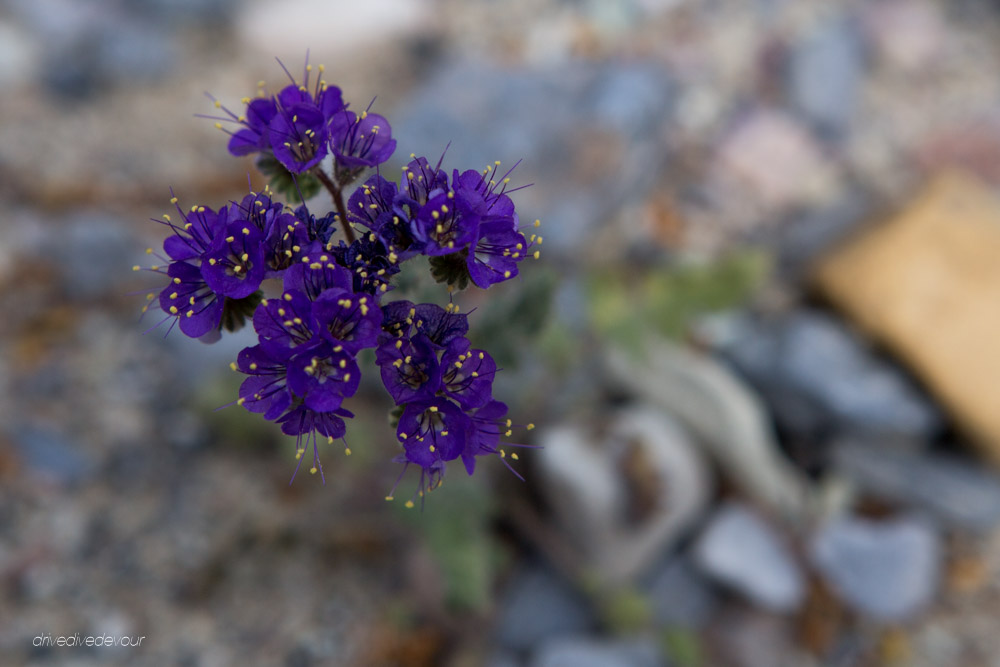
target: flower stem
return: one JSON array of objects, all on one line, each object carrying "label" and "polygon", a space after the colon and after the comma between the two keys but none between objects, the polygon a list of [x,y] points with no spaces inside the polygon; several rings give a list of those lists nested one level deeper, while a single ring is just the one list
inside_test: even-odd
[{"label": "flower stem", "polygon": [[337,211],[338,216],[348,244],[355,242],[355,235],[353,229],[349,223],[341,189],[322,169],[318,168],[313,171],[318,179],[330,193]]}]

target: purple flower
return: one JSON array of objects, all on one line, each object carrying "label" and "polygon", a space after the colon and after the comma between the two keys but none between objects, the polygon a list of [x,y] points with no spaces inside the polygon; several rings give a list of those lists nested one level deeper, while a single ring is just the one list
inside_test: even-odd
[{"label": "purple flower", "polygon": [[346,267],[352,276],[351,288],[353,292],[370,294],[378,298],[391,289],[389,279],[400,271],[399,265],[391,260],[384,242],[371,232],[365,237],[358,239],[349,246],[342,243],[331,251],[340,266]]},{"label": "purple flower", "polygon": [[202,275],[211,289],[220,295],[236,299],[244,298],[257,290],[264,278],[266,267],[264,260],[263,234],[255,226],[244,221],[239,221],[228,224],[224,235],[219,235],[208,252],[204,254],[201,269]]},{"label": "purple flower", "polygon": [[528,254],[529,242],[516,229],[516,221],[505,217],[486,217],[479,226],[477,236],[466,259],[469,276],[475,285],[484,289],[493,284],[512,278],[518,274],[518,265]]},{"label": "purple flower", "polygon": [[339,88],[330,86],[319,77],[310,91],[311,66],[307,65],[301,85],[289,74],[292,83],[284,88],[275,96],[253,99],[245,98],[246,114],[238,116],[216,101],[216,105],[230,117],[218,120],[233,120],[243,127],[232,135],[228,147],[232,155],[246,155],[256,153],[271,153],[292,173],[303,173],[319,163],[328,152],[329,129],[330,121],[345,108]]},{"label": "purple flower", "polygon": [[159,302],[163,311],[177,318],[181,331],[189,337],[198,338],[220,327],[224,305],[224,301],[208,286],[199,268],[186,262],[178,261],[170,264],[167,271],[170,282],[160,293]]},{"label": "purple flower", "polygon": [[373,297],[365,294],[356,294],[350,291],[341,289],[329,289],[321,294],[314,303],[313,310],[321,336],[330,343],[343,345],[347,349],[354,352],[376,345],[382,321],[382,314]]},{"label": "purple flower", "polygon": [[396,184],[375,173],[353,193],[347,203],[348,216],[351,222],[356,223],[373,231],[377,231],[384,221],[384,215],[394,215],[394,203],[397,197],[398,191]]},{"label": "purple flower", "polygon": [[383,384],[397,405],[414,401],[429,400],[433,398],[441,386],[441,369],[437,356],[437,352],[425,335],[419,335],[412,339],[402,338],[386,341],[380,344],[376,351],[376,362],[379,367]]},{"label": "purple flower", "polygon": [[[353,413],[341,408],[326,412],[318,412],[307,408],[304,404],[300,403],[275,420],[281,425],[282,432],[288,435],[300,436],[298,441],[299,451],[297,458],[303,453],[301,446],[301,436],[306,436],[310,434],[318,434],[326,437],[329,441],[343,437],[346,432],[346,425],[342,417],[353,418]],[[318,465],[318,457],[313,459]]]},{"label": "purple flower", "polygon": [[442,375],[442,384],[447,395],[456,401],[465,410],[481,407],[491,401],[493,379],[497,369],[494,360],[484,350],[470,349],[471,345],[467,339],[459,338],[452,341],[444,352],[441,359]]},{"label": "purple flower", "polygon": [[317,165],[328,153],[327,143],[328,137],[327,120],[316,106],[307,102],[286,108],[282,107],[276,117],[270,122],[269,129],[272,149],[275,157],[292,173],[302,173]]},{"label": "purple flower", "polygon": [[359,115],[345,110],[334,115],[330,125],[331,145],[333,149],[338,168],[349,173],[355,173],[367,167],[372,167],[387,161],[395,150],[396,142],[391,135],[391,128],[387,120],[382,115],[363,112]]},{"label": "purple flower", "polygon": [[429,199],[447,190],[448,186],[447,174],[440,167],[443,159],[443,155],[435,167],[431,167],[426,157],[418,157],[411,155],[411,162],[402,168],[404,176],[401,192],[405,197],[404,202],[411,207],[411,212],[415,212],[420,207],[427,203]]},{"label": "purple flower", "polygon": [[458,252],[474,240],[479,224],[479,216],[470,208],[454,200],[452,192],[436,194],[425,204],[419,208],[413,222],[414,237],[424,244],[423,253],[429,256],[437,256]]},{"label": "purple flower", "polygon": [[244,128],[231,135],[228,147],[229,152],[236,157],[270,150],[270,144],[268,126],[277,114],[277,106],[273,98],[245,100],[247,106],[245,116],[237,117],[230,113]]},{"label": "purple flower", "polygon": [[439,347],[444,347],[464,336],[469,330],[468,319],[467,315],[449,311],[435,304],[425,303],[414,307],[413,323],[416,330],[425,334],[432,343]]},{"label": "purple flower", "polygon": [[336,261],[337,257],[335,250],[329,250],[317,241],[302,250],[298,262],[285,271],[283,278],[284,290],[300,290],[311,300],[315,300],[327,290],[350,290],[353,283],[351,272]]},{"label": "purple flower", "polygon": [[291,290],[286,292],[279,298],[263,300],[254,313],[253,318],[254,328],[260,339],[261,347],[276,358],[287,359],[302,348],[319,343],[318,339],[314,341],[319,327],[312,314],[312,303],[304,293],[297,290]]},{"label": "purple flower", "polygon": [[288,385],[295,395],[302,398],[306,408],[316,412],[329,412],[339,408],[344,398],[352,396],[357,390],[360,380],[360,371],[353,355],[341,345],[332,346],[324,344],[309,349],[295,355],[288,363]]},{"label": "purple flower", "polygon": [[[218,212],[203,206],[192,207],[190,213],[184,213],[177,205],[177,210],[184,221],[184,225],[179,227],[172,222],[168,216],[164,216],[167,224],[174,233],[164,240],[163,247],[167,256],[176,261],[201,258],[212,246],[217,237],[225,230],[227,221],[227,209],[223,206]],[[176,197],[172,201],[176,204]]]},{"label": "purple flower", "polygon": [[505,420],[508,409],[506,404],[495,400],[491,400],[483,406],[468,413],[470,427],[465,448],[461,454],[463,462],[469,475],[474,473],[476,458],[483,455],[497,454],[501,435],[510,433],[510,422]]},{"label": "purple flower", "polygon": [[510,179],[505,175],[499,184],[494,179],[500,162],[496,162],[492,169],[488,168],[482,172],[468,170],[460,174],[455,169],[452,182],[456,198],[463,201],[480,215],[484,216],[488,215],[509,217],[514,215],[515,209],[513,202],[505,193],[506,186]]},{"label": "purple flower", "polygon": [[238,403],[251,412],[263,413],[265,419],[275,420],[291,405],[292,397],[287,388],[287,365],[283,359],[270,353],[261,344],[243,349],[239,354],[236,366],[239,371],[249,376],[241,384]]},{"label": "purple flower", "polygon": [[446,462],[459,457],[464,451],[470,426],[470,420],[460,408],[446,398],[439,397],[428,401],[420,401],[407,404],[402,413],[397,428],[397,437],[403,445],[406,460],[427,469],[439,462]]}]

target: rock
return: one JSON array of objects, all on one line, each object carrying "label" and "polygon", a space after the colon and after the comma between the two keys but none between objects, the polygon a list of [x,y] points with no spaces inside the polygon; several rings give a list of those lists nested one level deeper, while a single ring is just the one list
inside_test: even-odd
[{"label": "rock", "polygon": [[940,57],[947,38],[947,26],[937,5],[926,0],[885,0],[865,5],[865,26],[881,58],[893,66],[904,71],[917,72],[931,65]]},{"label": "rock", "polygon": [[95,463],[77,443],[68,440],[53,430],[25,426],[15,430],[11,435],[19,455],[34,474],[42,478],[65,484],[75,483],[88,479],[96,469]]},{"label": "rock", "polygon": [[572,638],[553,641],[542,647],[530,663],[531,667],[663,667],[663,659],[656,643],[652,640],[638,639],[609,641],[586,638]]},{"label": "rock", "polygon": [[773,210],[820,201],[827,197],[834,174],[813,137],[795,118],[781,111],[757,110],[748,114],[738,122],[720,144],[712,175],[712,181],[719,184],[725,192],[742,194],[748,199],[740,204],[746,209],[748,203],[764,210]]},{"label": "rock", "polygon": [[651,408],[635,408],[616,415],[604,442],[594,443],[582,430],[567,427],[552,430],[544,435],[538,458],[543,489],[562,529],[576,546],[586,563],[604,582],[619,583],[633,578],[645,570],[691,526],[707,505],[713,486],[705,463],[685,432],[667,416]]},{"label": "rock", "polygon": [[833,589],[845,602],[860,612],[880,621],[895,622],[913,617],[928,605],[936,592],[942,563],[943,551],[938,532],[923,520],[907,517],[878,521],[849,517],[830,520],[818,530],[810,546],[811,560]]},{"label": "rock", "polygon": [[695,545],[693,553],[696,564],[711,576],[739,591],[764,608],[777,612],[792,612],[802,604],[805,594],[805,582],[800,569],[779,536],[752,511],[744,506],[730,503],[721,507],[712,518]]},{"label": "rock", "polygon": [[806,510],[808,485],[802,474],[790,464],[778,448],[765,411],[756,395],[730,371],[712,358],[692,352],[673,343],[648,340],[641,364],[636,362],[625,353],[612,347],[607,352],[606,363],[610,378],[623,389],[674,415],[688,429],[716,460],[737,486],[778,514],[800,518]]},{"label": "rock", "polygon": [[776,239],[772,242],[778,246],[778,268],[793,281],[797,282],[802,279],[818,257],[845,239],[869,219],[874,207],[872,194],[856,185],[849,188],[828,205],[810,208],[793,216],[782,225]]},{"label": "rock", "polygon": [[654,619],[658,625],[673,628],[698,629],[703,628],[709,621],[717,605],[717,596],[714,588],[693,565],[686,556],[674,556],[652,571],[641,589],[650,602]]},{"label": "rock", "polygon": [[915,157],[922,168],[930,172],[939,171],[944,168],[957,168],[972,172],[993,186],[1000,186],[1000,116],[994,112],[975,117],[960,117],[952,123],[934,129],[920,138],[920,142],[915,148]]},{"label": "rock", "polygon": [[[314,44],[314,56],[335,56],[339,58],[356,55],[361,51],[385,48],[395,41],[426,30],[430,24],[429,17],[434,13],[425,0],[374,0],[353,5],[346,12],[342,6],[318,0],[289,0],[280,4],[256,3],[240,13],[237,29],[238,36],[245,46],[297,62],[301,60],[307,47]],[[301,72],[297,64],[292,72]]]},{"label": "rock", "polygon": [[393,135],[399,139],[398,156],[413,153],[435,159],[450,141],[444,166],[461,170],[480,169],[498,159],[506,166],[522,161],[511,177],[511,184],[544,183],[545,187],[532,187],[518,192],[515,199],[523,221],[540,217],[546,245],[565,251],[576,247],[626,203],[641,200],[656,183],[668,157],[663,133],[670,116],[675,89],[661,67],[650,64],[592,64],[579,62],[547,67],[541,70],[507,69],[470,61],[451,61],[393,116]]},{"label": "rock", "polygon": [[118,217],[96,212],[80,212],[65,221],[52,224],[59,227],[60,243],[48,243],[37,249],[41,261],[53,261],[63,289],[72,298],[78,300],[105,298],[117,298],[127,290],[124,283],[132,277],[127,273],[131,268],[129,261],[146,265],[150,263],[148,257],[134,257],[142,243],[133,232],[135,225]]},{"label": "rock", "polygon": [[789,65],[788,96],[793,106],[799,110],[821,134],[836,140],[848,131],[858,100],[859,87],[864,73],[864,44],[858,22],[847,16],[835,16],[822,22],[795,46]]},{"label": "rock", "polygon": [[37,61],[40,45],[35,37],[22,30],[15,24],[5,21],[0,21],[0,84],[8,90],[12,90],[29,83],[36,74],[32,65]]},{"label": "rock", "polygon": [[799,310],[770,321],[738,318],[728,342],[722,345],[723,354],[764,396],[774,413],[777,423],[791,435],[811,441],[836,433],[861,433],[875,436],[919,440],[931,437],[941,426],[941,416],[932,403],[895,367],[877,357],[859,338],[830,316],[814,310]]},{"label": "rock", "polygon": [[1000,524],[1000,476],[968,461],[952,456],[929,453],[916,453],[884,448],[874,443],[841,443],[834,449],[834,460],[836,468],[853,480],[867,493],[877,497],[928,511],[944,521],[962,528],[986,532]]},{"label": "rock", "polygon": [[710,652],[703,664],[710,665],[724,665],[734,667],[750,667],[777,666],[786,667],[814,664],[803,659],[799,650],[795,648],[794,628],[789,618],[756,609],[733,606],[720,615],[709,631],[709,637],[705,644]]},{"label": "rock", "polygon": [[530,565],[518,571],[507,587],[497,613],[496,630],[496,641],[504,648],[515,651],[530,650],[558,637],[586,634],[594,629],[596,621],[585,598],[562,579],[549,570],[537,565]]},{"label": "rock", "polygon": [[961,429],[970,435],[994,461],[1000,463],[1000,415],[994,395],[1000,372],[1000,351],[993,334],[1000,329],[1000,309],[983,306],[996,301],[1000,282],[1000,203],[988,189],[970,177],[952,173],[938,179],[902,212],[822,259],[817,269],[817,282],[824,293],[856,322],[905,360],[951,413]]}]

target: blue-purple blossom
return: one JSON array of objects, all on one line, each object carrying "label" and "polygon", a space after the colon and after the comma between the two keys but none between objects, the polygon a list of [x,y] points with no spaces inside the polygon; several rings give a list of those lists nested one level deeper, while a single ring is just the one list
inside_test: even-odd
[{"label": "blue-purple blossom", "polygon": [[[512,433],[506,405],[492,397],[497,365],[487,351],[474,348],[468,338],[469,321],[453,302],[443,306],[388,298],[402,263],[420,254],[429,257],[433,278],[461,290],[470,281],[481,289],[518,275],[520,262],[529,255],[538,256],[539,235],[523,233],[508,187],[510,171],[500,176],[498,162],[486,169],[447,172],[425,158],[412,155],[397,184],[376,169],[390,158],[397,146],[388,120],[379,114],[349,111],[338,88],[330,85],[307,64],[300,83],[294,79],[276,94],[243,99],[243,114],[236,114],[215,102],[237,126],[227,145],[233,155],[261,154],[261,169],[293,183],[276,180],[281,191],[301,185],[300,195],[309,196],[321,185],[330,192],[334,209],[321,215],[300,204],[295,210],[274,199],[268,187],[215,210],[200,205],[181,211],[177,223],[164,215],[170,233],[163,245],[163,265],[150,267],[170,280],[157,296],[161,308],[185,334],[209,342],[251,319],[257,343],[242,350],[231,367],[244,374],[237,403],[279,424],[283,432],[296,438],[296,457],[300,465],[309,447],[313,450],[310,472],[321,472],[319,440],[343,438],[350,413],[343,405],[360,389],[359,351],[371,347],[384,385],[399,410],[396,433],[403,452],[392,460],[421,468],[419,494],[441,485],[448,462],[460,458],[470,475],[479,456],[497,455],[508,465],[500,439]],[[377,171],[353,192],[347,187],[368,167]],[[332,173],[322,165],[332,156]]]},{"label": "blue-purple blossom", "polygon": [[459,338],[451,342],[441,357],[442,377],[442,387],[446,394],[466,410],[483,406],[492,399],[492,384],[497,368],[491,356],[483,350],[471,349],[471,345],[467,339]]},{"label": "blue-purple blossom", "polygon": [[381,343],[376,350],[376,363],[379,367],[384,386],[397,405],[409,402],[433,399],[441,387],[442,375],[436,349],[425,335],[421,334],[413,338],[399,338]]},{"label": "blue-purple blossom", "polygon": [[364,294],[356,294],[348,290],[338,289],[329,289],[321,294],[314,302],[313,311],[321,336],[329,342],[335,345],[339,344],[352,351],[376,346],[378,335],[381,329],[382,315],[374,297]]},{"label": "blue-purple blossom", "polygon": [[403,411],[397,427],[397,437],[403,446],[406,460],[427,469],[438,462],[446,462],[458,458],[464,451],[470,426],[470,420],[460,408],[445,398],[436,398],[428,401],[420,401],[408,404]]},{"label": "blue-purple blossom", "polygon": [[343,109],[340,113],[335,114],[330,124],[331,144],[338,168],[348,172],[354,172],[381,164],[388,160],[395,150],[396,142],[391,135],[391,128],[386,118],[378,114],[363,112],[359,115]]}]

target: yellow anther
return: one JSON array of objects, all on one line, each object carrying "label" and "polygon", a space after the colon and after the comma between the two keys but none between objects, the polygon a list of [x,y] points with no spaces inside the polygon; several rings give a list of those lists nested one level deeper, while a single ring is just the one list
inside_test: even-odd
[{"label": "yellow anther", "polygon": [[540,258],[540,251],[535,250],[533,254],[533,258],[537,260],[538,259]]},{"label": "yellow anther", "polygon": [[532,423],[530,423],[526,425],[526,429],[529,430],[533,430],[535,427],[536,426]]},{"label": "yellow anther", "polygon": [[177,197],[173,197],[169,200],[171,204],[175,204],[179,201]]},{"label": "yellow anther", "polygon": [[512,452],[511,454],[511,458],[514,460],[518,460],[519,458],[517,454],[517,453]]},{"label": "yellow anther", "polygon": [[176,314],[179,312],[177,307],[172,305],[173,306],[170,306],[169,310],[171,314]]},{"label": "yellow anther", "polygon": [[429,411],[434,413],[438,412],[438,407],[433,405],[429,407]]},{"label": "yellow anther", "polygon": [[405,504],[405,507],[409,509],[414,507],[414,504],[412,500],[407,500]]}]

